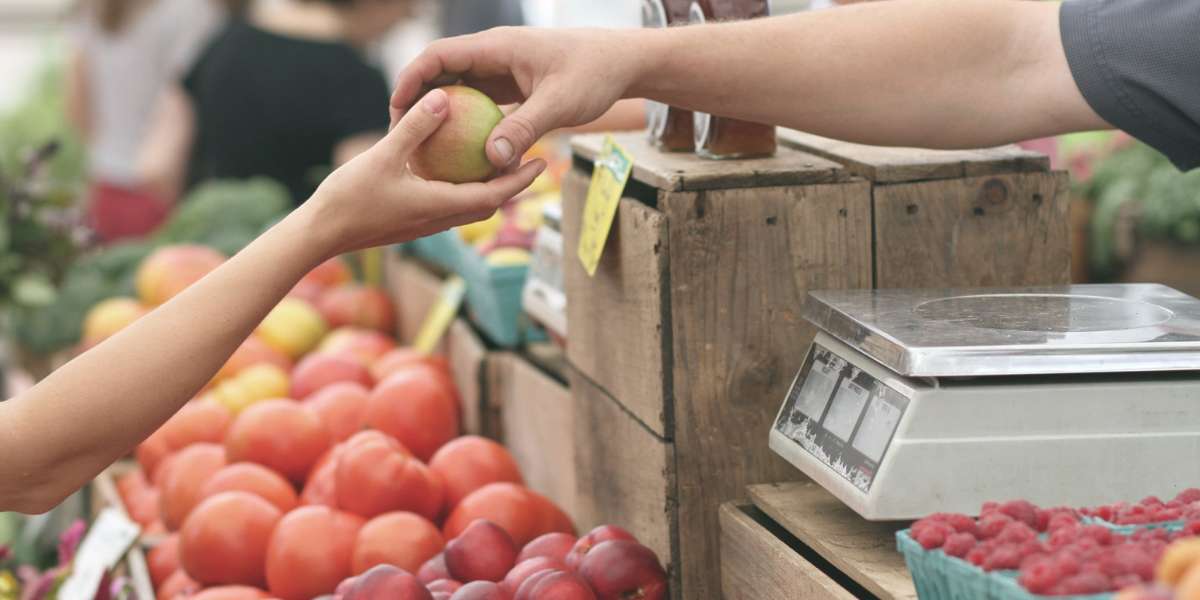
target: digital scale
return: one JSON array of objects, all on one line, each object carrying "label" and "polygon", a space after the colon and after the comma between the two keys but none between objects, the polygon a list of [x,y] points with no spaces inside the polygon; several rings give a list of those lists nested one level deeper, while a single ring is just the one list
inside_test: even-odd
[{"label": "digital scale", "polygon": [[770,447],[865,518],[873,520],[915,519],[940,511],[976,514],[983,502],[1022,498],[1044,506],[1090,506],[1154,495],[1167,499],[1186,487],[1200,486],[1200,300],[1159,284],[1131,284],[985,290],[847,290],[811,292],[803,315],[820,329],[777,416],[769,438]]}]

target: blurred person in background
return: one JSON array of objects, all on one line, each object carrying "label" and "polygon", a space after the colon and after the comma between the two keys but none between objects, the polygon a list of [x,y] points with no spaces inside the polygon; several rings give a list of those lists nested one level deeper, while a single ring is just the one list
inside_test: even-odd
[{"label": "blurred person in background", "polygon": [[473,33],[500,26],[517,26],[525,24],[521,0],[494,0],[483,2],[479,0],[440,0],[439,4],[442,35],[449,37]]},{"label": "blurred person in background", "polygon": [[388,131],[388,84],[381,70],[366,59],[365,50],[409,14],[409,0],[278,0],[256,3],[242,19],[232,21],[216,37],[189,72],[163,95],[153,130],[143,149],[141,165],[162,195],[173,196],[201,182],[214,179],[265,176],[284,184],[297,204],[309,197],[330,167],[342,164],[381,138]]},{"label": "blurred person in background", "polygon": [[88,223],[103,242],[142,235],[152,231],[165,217],[170,208],[167,199],[151,191],[137,169],[137,153],[149,127],[148,117],[162,89],[186,72],[210,37],[218,30],[228,9],[216,0],[84,0],[76,6],[70,37],[70,55],[66,81],[68,117],[88,145],[90,189],[88,203]]}]

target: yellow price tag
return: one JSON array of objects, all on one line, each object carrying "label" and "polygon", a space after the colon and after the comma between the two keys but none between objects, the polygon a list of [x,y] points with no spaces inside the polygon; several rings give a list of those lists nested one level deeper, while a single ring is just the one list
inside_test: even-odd
[{"label": "yellow price tag", "polygon": [[615,142],[611,136],[606,136],[601,153],[596,159],[583,213],[578,250],[578,256],[589,276],[594,275],[600,259],[618,207],[623,190],[632,170],[633,161],[627,151]]},{"label": "yellow price tag", "polygon": [[447,279],[443,286],[438,299],[427,315],[414,341],[413,346],[418,352],[427,355],[433,352],[456,315],[462,302],[465,291],[465,282],[461,277],[454,275]]}]

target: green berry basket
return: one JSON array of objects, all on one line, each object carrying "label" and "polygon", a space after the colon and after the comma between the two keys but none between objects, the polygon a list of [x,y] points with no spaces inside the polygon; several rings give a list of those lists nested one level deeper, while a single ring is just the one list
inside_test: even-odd
[{"label": "green berry basket", "polygon": [[465,301],[469,318],[489,341],[499,347],[512,348],[528,343],[548,340],[546,334],[525,315],[522,305],[522,292],[529,269],[528,265],[491,265],[452,229],[409,242],[406,247],[413,255],[461,276],[466,283]]},{"label": "green berry basket", "polygon": [[913,580],[920,600],[1112,600],[1116,595],[1112,593],[1066,596],[1048,596],[1033,594],[1019,584],[1017,571],[1000,571],[988,572],[964,560],[946,555],[942,550],[927,550],[911,537],[910,530],[897,531],[897,547],[904,557]]},{"label": "green berry basket", "polygon": [[1116,524],[1101,518],[1096,517],[1082,516],[1080,522],[1090,525],[1100,525],[1108,529],[1114,533],[1124,535],[1131,535],[1139,530],[1152,529],[1164,529],[1172,533],[1183,531],[1186,527],[1187,521],[1182,520],[1166,521],[1142,524],[1130,524],[1124,525]]}]

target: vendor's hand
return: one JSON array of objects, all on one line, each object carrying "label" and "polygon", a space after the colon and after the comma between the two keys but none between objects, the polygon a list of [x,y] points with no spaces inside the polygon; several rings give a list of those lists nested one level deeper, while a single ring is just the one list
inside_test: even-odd
[{"label": "vendor's hand", "polygon": [[386,137],[333,172],[301,210],[307,211],[311,224],[310,228],[328,256],[359,249],[407,241],[459,225],[487,218],[504,202],[525,189],[546,166],[544,161],[535,160],[484,183],[453,184],[422,179],[408,170],[407,161],[414,149],[438,128],[447,115],[448,99],[444,91],[435,90],[428,93],[394,125]]},{"label": "vendor's hand", "polygon": [[630,90],[646,57],[638,57],[631,31],[577,30],[558,30],[534,28],[498,28],[476,34],[440,40],[432,44],[399,75],[391,103],[392,122],[399,122],[420,95],[433,87],[459,82],[479,89],[501,104],[521,103],[520,107],[507,116],[496,127],[488,140],[487,155],[495,166],[505,168],[512,164],[542,136],[557,128],[581,125],[599,117]]}]

